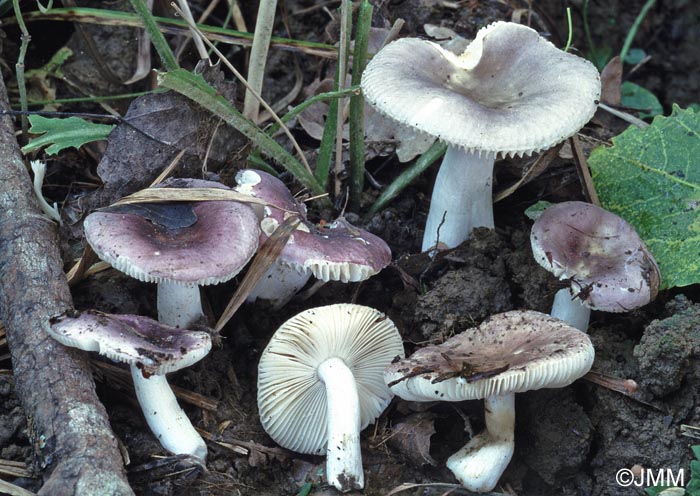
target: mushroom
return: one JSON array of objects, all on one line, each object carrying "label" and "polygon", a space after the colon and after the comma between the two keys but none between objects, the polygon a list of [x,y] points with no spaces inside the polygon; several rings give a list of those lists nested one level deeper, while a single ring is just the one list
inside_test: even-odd
[{"label": "mushroom", "polygon": [[307,283],[312,274],[317,278],[324,281],[358,282],[367,279],[380,271],[391,262],[391,251],[387,244],[380,238],[362,229],[355,227],[342,217],[322,227],[317,226],[307,220],[305,206],[294,198],[282,181],[265,172],[247,169],[239,172],[236,177],[237,184],[236,191],[265,201],[267,205],[254,207],[258,213],[261,231],[260,244],[264,242],[289,215],[297,214],[301,221],[276,260],[249,296],[249,302],[259,298],[276,301],[276,306],[281,306]]},{"label": "mushroom", "polygon": [[421,348],[408,358],[393,362],[384,373],[385,381],[397,396],[410,401],[457,401],[484,399],[486,430],[471,439],[469,443],[449,458],[446,464],[464,487],[474,492],[487,492],[493,489],[511,459],[514,448],[514,394],[536,389],[564,387],[588,372],[593,362],[594,350],[588,336],[558,319],[533,311],[512,311],[491,316],[478,327],[468,329],[439,345]]},{"label": "mushroom", "polygon": [[47,333],[64,345],[87,351],[95,351],[111,360],[129,364],[134,382],[137,397],[149,427],[164,448],[172,453],[193,455],[204,463],[207,453],[206,445],[178,404],[174,395],[167,382],[165,374],[185,368],[202,359],[211,349],[210,333],[175,328],[146,317],[131,315],[115,315],[89,310],[82,312],[71,311],[52,318],[44,327]]},{"label": "mushroom", "polygon": [[267,433],[281,446],[298,452],[314,454],[326,453],[326,475],[329,483],[341,491],[363,488],[364,484],[359,436],[362,429],[375,420],[388,405],[393,395],[382,379],[383,370],[393,359],[404,356],[402,340],[393,322],[382,313],[372,308],[351,304],[336,304],[303,311],[286,322],[277,330],[262,354],[258,369],[258,403],[260,420]]},{"label": "mushroom", "polygon": [[[248,205],[232,201],[203,201],[111,207],[90,214],[83,223],[86,239],[97,255],[117,269],[139,280],[158,283],[158,313],[160,322],[184,329],[203,316],[199,286],[223,283],[232,278],[245,266],[257,249],[260,232],[256,215]],[[216,182],[191,179],[177,179],[164,184],[163,187],[227,188]]]},{"label": "mushroom", "polygon": [[422,245],[423,251],[435,249],[438,242],[451,249],[468,238],[473,228],[482,226],[493,228],[492,189],[493,164],[496,156],[524,156],[546,149],[576,133],[595,113],[600,93],[600,74],[589,61],[558,49],[532,29],[515,23],[495,22],[479,31],[464,53],[458,56],[429,41],[412,38],[400,39],[386,46],[370,61],[363,74],[361,85],[365,99],[379,111],[402,124],[436,137],[449,145],[436,179]]},{"label": "mushroom", "polygon": [[553,205],[545,209],[533,225],[531,232],[531,242],[533,254],[538,263],[561,280],[566,281],[568,287],[556,293],[551,315],[567,322],[582,331],[587,331],[591,309],[609,312],[626,312],[644,305],[655,299],[659,289],[661,277],[656,261],[632,226],[618,216],[597,206],[583,202],[573,201]]}]

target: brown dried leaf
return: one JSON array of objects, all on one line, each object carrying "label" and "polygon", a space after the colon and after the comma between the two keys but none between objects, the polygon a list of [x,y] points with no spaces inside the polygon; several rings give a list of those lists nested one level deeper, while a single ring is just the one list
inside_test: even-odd
[{"label": "brown dried leaf", "polygon": [[[247,144],[247,140],[230,126],[219,126],[219,120],[214,118],[208,112],[186,98],[173,92],[146,95],[138,98],[131,103],[125,118],[127,122],[119,124],[110,135],[107,148],[96,170],[104,183],[104,187],[94,200],[93,206],[100,206],[111,203],[118,198],[148,186],[182,149],[187,151],[180,166],[181,176],[186,177],[197,177],[200,172],[206,155],[208,169],[215,171],[227,162]],[[222,94],[232,101],[234,97],[233,87],[228,83],[223,83],[223,76],[218,69],[212,69],[204,75]]]},{"label": "brown dried leaf", "polygon": [[419,466],[429,464],[433,466],[437,465],[436,461],[429,455],[430,445],[430,438],[435,432],[433,416],[430,412],[422,412],[410,415],[401,422],[394,425],[391,436],[388,440],[388,444],[397,450],[413,464]]},{"label": "brown dried leaf", "polygon": [[610,60],[601,73],[601,95],[600,100],[605,103],[614,106],[619,106],[621,103],[621,87],[623,67],[622,62],[619,56],[615,56]]}]

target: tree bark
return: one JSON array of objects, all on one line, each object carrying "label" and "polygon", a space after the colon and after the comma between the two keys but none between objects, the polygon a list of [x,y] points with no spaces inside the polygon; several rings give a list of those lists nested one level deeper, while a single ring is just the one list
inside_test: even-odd
[{"label": "tree bark", "polygon": [[[26,168],[22,161],[10,117],[4,116],[0,118],[0,317],[5,327],[13,365],[16,391],[29,418],[30,436],[44,474],[44,484],[39,493],[52,496],[75,495],[133,495],[126,478],[122,460],[104,408],[96,396],[94,383],[85,355],[61,346],[40,328],[51,317],[72,307],[72,298],[63,272],[55,225],[40,212]],[[0,108],[9,109],[5,86],[0,75]]]}]

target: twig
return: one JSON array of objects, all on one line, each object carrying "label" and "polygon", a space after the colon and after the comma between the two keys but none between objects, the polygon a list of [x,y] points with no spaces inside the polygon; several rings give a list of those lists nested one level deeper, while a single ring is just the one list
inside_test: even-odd
[{"label": "twig", "polygon": [[570,141],[576,165],[576,169],[580,179],[583,189],[583,191],[587,201],[597,206],[600,206],[600,202],[591,177],[590,172],[585,155],[583,152],[580,141],[576,135],[570,137]]},{"label": "twig", "polygon": [[[349,0],[342,0],[340,12],[340,33],[338,53],[338,85],[337,90],[343,90],[346,86],[346,82],[348,62],[348,57],[350,45],[350,34],[352,30],[352,2]],[[334,186],[334,194],[336,199],[340,194],[342,166],[343,130],[343,124],[345,120],[344,104],[345,100],[341,98],[338,102],[338,111],[336,117],[335,158],[334,176],[335,181]]]},{"label": "twig", "polygon": [[[112,364],[92,359],[91,364],[95,370],[96,377],[106,383],[105,379],[111,379],[116,388],[131,392],[134,390],[130,372],[120,368]],[[184,402],[210,412],[215,412],[218,407],[218,401],[195,392],[171,384],[170,386],[176,396]]]},{"label": "twig", "polygon": [[[0,121],[0,154],[3,158],[3,165],[0,169],[0,251],[3,255],[3,262],[0,266],[0,319],[4,324],[12,357],[16,390],[26,414],[32,419],[29,436],[32,444],[45,446],[36,453],[42,466],[49,467],[41,495],[75,494],[79,487],[100,487],[112,495],[133,495],[125,476],[122,460],[104,408],[97,397],[89,366],[82,355],[69,352],[45,333],[41,326],[51,317],[72,308],[72,299],[62,268],[55,225],[40,214],[30,179],[20,155],[11,120],[4,116]],[[6,90],[0,77],[0,106],[8,108]]]}]

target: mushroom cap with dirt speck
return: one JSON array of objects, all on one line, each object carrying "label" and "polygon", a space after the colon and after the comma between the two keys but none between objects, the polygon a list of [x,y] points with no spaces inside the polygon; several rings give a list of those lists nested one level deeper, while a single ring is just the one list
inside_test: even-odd
[{"label": "mushroom cap with dirt speck", "polygon": [[258,403],[260,420],[267,433],[281,446],[302,453],[325,454],[328,434],[326,390],[316,371],[323,362],[334,357],[342,359],[353,374],[356,382],[360,406],[360,428],[363,429],[377,418],[388,405],[393,395],[382,379],[383,370],[393,359],[404,356],[402,340],[393,322],[382,312],[368,307],[351,304],[337,304],[306,310],[286,321],[276,332],[263,352],[258,366]]},{"label": "mushroom cap with dirt speck", "polygon": [[80,312],[68,312],[52,318],[45,326],[45,331],[62,344],[86,351],[94,351],[116,362],[122,362],[140,368],[145,376],[154,375],[162,375],[190,366],[205,357],[211,348],[211,340],[208,332],[175,328],[163,324],[153,319],[142,316],[109,314],[92,310]]},{"label": "mushroom cap with dirt speck", "polygon": [[278,261],[301,271],[309,270],[316,278],[325,281],[357,282],[365,280],[379,272],[391,262],[391,251],[387,244],[380,238],[362,229],[355,227],[342,217],[321,227],[317,227],[306,219],[306,207],[293,197],[282,181],[267,173],[255,170],[245,170],[238,173],[236,178],[238,185],[236,191],[265,201],[269,204],[263,207],[255,206],[258,210],[262,209],[260,225],[262,232],[260,242],[264,242],[274,231],[293,212],[297,213],[301,221],[280,254]]},{"label": "mushroom cap with dirt speck", "polygon": [[[256,215],[249,205],[232,201],[200,201],[188,203],[197,220],[191,226],[179,228],[171,228],[161,225],[135,213],[101,211],[93,212],[85,219],[84,228],[86,239],[98,256],[116,269],[144,282],[171,282],[189,286],[218,284],[233,278],[247,263],[258,248],[259,227]],[[227,188],[221,184],[209,181],[178,179],[165,187]]]},{"label": "mushroom cap with dirt speck", "polygon": [[535,30],[519,24],[499,21],[481,29],[462,55],[455,55],[432,42],[414,38],[404,38],[389,44],[373,57],[363,74],[361,83],[363,94],[367,102],[384,114],[402,124],[436,137],[447,144],[468,150],[512,156],[527,155],[550,147],[576,133],[595,114],[601,89],[599,72],[589,61],[561,50],[540,36]]},{"label": "mushroom cap with dirt speck", "polygon": [[571,296],[579,298],[582,304],[592,309],[610,312],[625,312],[645,305],[656,297],[660,284],[660,273],[654,258],[632,226],[620,217],[598,206],[583,202],[574,201],[561,203],[547,207],[533,225],[531,232],[531,243],[534,257],[541,266],[562,280],[571,280]]},{"label": "mushroom cap with dirt speck", "polygon": [[397,396],[410,401],[464,401],[540,389],[566,386],[587,373],[593,364],[594,350],[588,335],[559,320],[538,312],[526,310],[508,312],[492,316],[477,327],[468,329],[439,345],[421,348],[405,359],[391,364],[385,371],[385,380]]}]

